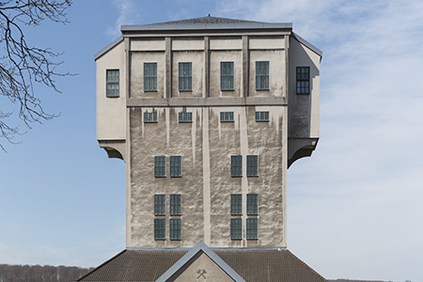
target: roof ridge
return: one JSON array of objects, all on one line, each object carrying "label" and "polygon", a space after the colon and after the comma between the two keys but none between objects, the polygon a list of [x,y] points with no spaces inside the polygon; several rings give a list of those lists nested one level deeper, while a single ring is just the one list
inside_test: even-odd
[{"label": "roof ridge", "polygon": [[162,22],[147,24],[144,25],[157,25],[178,24],[189,24],[202,23],[200,24],[209,23],[256,23],[265,24],[268,22],[253,21],[237,19],[218,17],[216,17],[208,15],[209,16],[195,18],[178,20],[174,21]]}]

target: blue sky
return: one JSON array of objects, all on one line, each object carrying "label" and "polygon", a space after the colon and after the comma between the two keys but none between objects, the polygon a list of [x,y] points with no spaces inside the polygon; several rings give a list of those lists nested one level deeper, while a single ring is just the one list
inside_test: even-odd
[{"label": "blue sky", "polygon": [[[46,23],[39,27],[26,29],[31,44],[65,52],[60,71],[78,73],[75,77],[57,78],[57,85],[64,92],[58,95],[46,88],[37,89],[47,111],[60,114],[59,118],[40,125],[36,124],[25,134],[15,138],[21,144],[12,145],[0,140],[9,153],[0,152],[0,227],[0,263],[23,264],[97,266],[125,248],[125,164],[122,160],[108,159],[106,153],[98,147],[95,129],[95,69],[94,54],[120,35],[120,24],[144,24],[213,15],[220,17],[273,22],[293,22],[294,31],[323,51],[321,70],[321,105],[320,142],[312,157],[299,160],[288,171],[288,248],[326,278],[364,279],[423,282],[423,179],[423,163],[419,143],[423,140],[422,117],[423,98],[421,84],[423,57],[423,1],[408,0],[342,1],[338,0],[260,1],[244,0],[206,1],[201,0],[143,1],[129,0],[123,1],[91,0],[76,1],[69,11],[70,25]],[[2,109],[13,108],[3,97],[0,101]]]}]

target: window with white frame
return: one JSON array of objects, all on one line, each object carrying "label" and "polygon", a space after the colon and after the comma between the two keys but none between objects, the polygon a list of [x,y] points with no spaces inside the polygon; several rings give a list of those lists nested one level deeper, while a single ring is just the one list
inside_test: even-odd
[{"label": "window with white frame", "polygon": [[242,156],[238,155],[239,156],[231,156],[231,176],[234,177],[241,177],[242,175]]},{"label": "window with white frame", "polygon": [[234,90],[234,62],[221,62],[221,90]]},{"label": "window with white frame", "polygon": [[178,115],[178,119],[180,123],[188,122],[192,122],[192,112],[180,112]]},{"label": "window with white frame", "polygon": [[296,70],[296,93],[299,94],[310,94],[310,67],[297,67]]},{"label": "window with white frame", "polygon": [[144,91],[157,91],[157,63],[144,63]]},{"label": "window with white frame", "polygon": [[255,114],[256,123],[257,122],[268,122],[269,120],[269,112],[267,111],[257,111]]},{"label": "window with white frame", "polygon": [[119,70],[106,70],[106,97],[119,97]]},{"label": "window with white frame", "polygon": [[164,156],[155,156],[154,161],[154,173],[156,178],[159,178],[166,177],[166,157]]},{"label": "window with white frame", "polygon": [[171,156],[170,159],[170,177],[181,177],[181,156]]},{"label": "window with white frame", "polygon": [[150,113],[146,112],[144,114],[144,123],[156,123],[157,121],[157,113],[155,112]]},{"label": "window with white frame", "polygon": [[179,91],[191,91],[192,89],[192,64],[191,62],[187,62],[185,63],[179,63]]},{"label": "window with white frame", "polygon": [[232,112],[221,112],[220,115],[220,121],[223,122],[233,122],[234,120],[234,113]]},{"label": "window with white frame", "polygon": [[258,176],[258,156],[256,155],[248,155],[247,158],[247,176],[249,177],[253,177]]},{"label": "window with white frame", "polygon": [[256,64],[256,90],[269,90],[269,61],[257,61]]}]

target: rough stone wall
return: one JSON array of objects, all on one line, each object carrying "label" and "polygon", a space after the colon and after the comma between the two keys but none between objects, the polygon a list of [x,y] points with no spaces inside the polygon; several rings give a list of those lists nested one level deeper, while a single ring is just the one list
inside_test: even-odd
[{"label": "rough stone wall", "polygon": [[[286,175],[283,169],[286,134],[282,121],[286,116],[286,107],[203,107],[145,108],[135,107],[130,109],[131,183],[131,209],[130,217],[131,247],[193,247],[198,241],[203,240],[211,247],[277,247],[285,245],[284,230],[284,205],[286,190],[283,179]],[[230,194],[243,194],[243,240],[230,240]],[[246,240],[246,197],[247,193],[257,193],[259,197],[259,215],[254,217],[258,218],[258,240]],[[166,209],[166,220],[166,241],[154,241],[154,194],[166,194]],[[169,194],[182,194],[182,217],[169,217]],[[182,241],[169,241],[169,218],[181,218]],[[246,155],[259,155],[259,177],[246,177]],[[182,178],[169,178],[169,156],[182,156]],[[231,178],[231,155],[243,155],[243,177]],[[166,178],[154,178],[154,156],[166,156]],[[270,122],[255,122],[255,110],[270,111]],[[182,111],[193,112],[193,123],[178,123],[178,113]],[[157,111],[158,123],[143,123],[142,116],[146,112]],[[234,122],[220,123],[220,112],[234,111]],[[210,166],[210,179],[203,180],[203,165]],[[204,140],[204,124],[207,124],[208,139]],[[204,230],[210,230],[209,237]],[[209,181],[206,186],[204,181]]]}]

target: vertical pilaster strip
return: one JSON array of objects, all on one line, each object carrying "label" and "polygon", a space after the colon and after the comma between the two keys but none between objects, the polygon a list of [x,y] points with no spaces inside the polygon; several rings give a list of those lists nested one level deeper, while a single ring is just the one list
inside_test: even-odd
[{"label": "vertical pilaster strip", "polygon": [[131,58],[130,39],[127,37],[125,37],[124,40],[125,51],[125,55],[124,66],[126,65],[125,70],[126,68],[125,83],[126,87],[125,96],[128,98],[130,98],[130,90],[131,84],[130,86],[131,68]]},{"label": "vertical pilaster strip", "polygon": [[244,35],[242,37],[242,84],[241,97],[248,97],[249,95],[249,40],[248,36]]},{"label": "vertical pilaster strip", "polygon": [[164,97],[167,98],[171,98],[172,96],[171,92],[172,86],[172,42],[171,37],[165,37],[165,90]]},{"label": "vertical pilaster strip", "polygon": [[289,62],[289,42],[290,36],[284,35],[284,39],[285,44],[284,48],[285,58],[285,78],[284,76],[285,84],[284,82],[285,87],[284,87],[282,95],[286,98],[286,103],[288,103],[290,83],[289,85],[289,73],[290,69]]},{"label": "vertical pilaster strip", "polygon": [[211,240],[210,213],[211,209],[210,174],[210,158],[209,135],[209,108],[203,106],[202,110],[203,112],[202,125],[202,129],[203,139],[202,143],[203,151],[202,149],[203,155],[203,206],[204,212],[203,210],[204,220],[204,242],[206,245],[210,245]]},{"label": "vertical pilaster strip", "polygon": [[[126,145],[125,157],[126,167],[126,247],[132,247],[132,240],[131,207],[131,160],[132,156],[131,152],[130,123],[130,108],[126,106]],[[125,78],[125,93],[127,101],[130,97],[130,93],[131,61],[131,52],[130,39],[126,37],[124,40],[125,48],[125,54],[124,67],[126,71]]]},{"label": "vertical pilaster strip", "polygon": [[210,51],[209,53],[210,45],[210,41],[209,36],[205,36],[204,39],[204,75],[205,73],[204,80],[204,85],[203,98],[207,98],[209,97],[210,85]]}]

